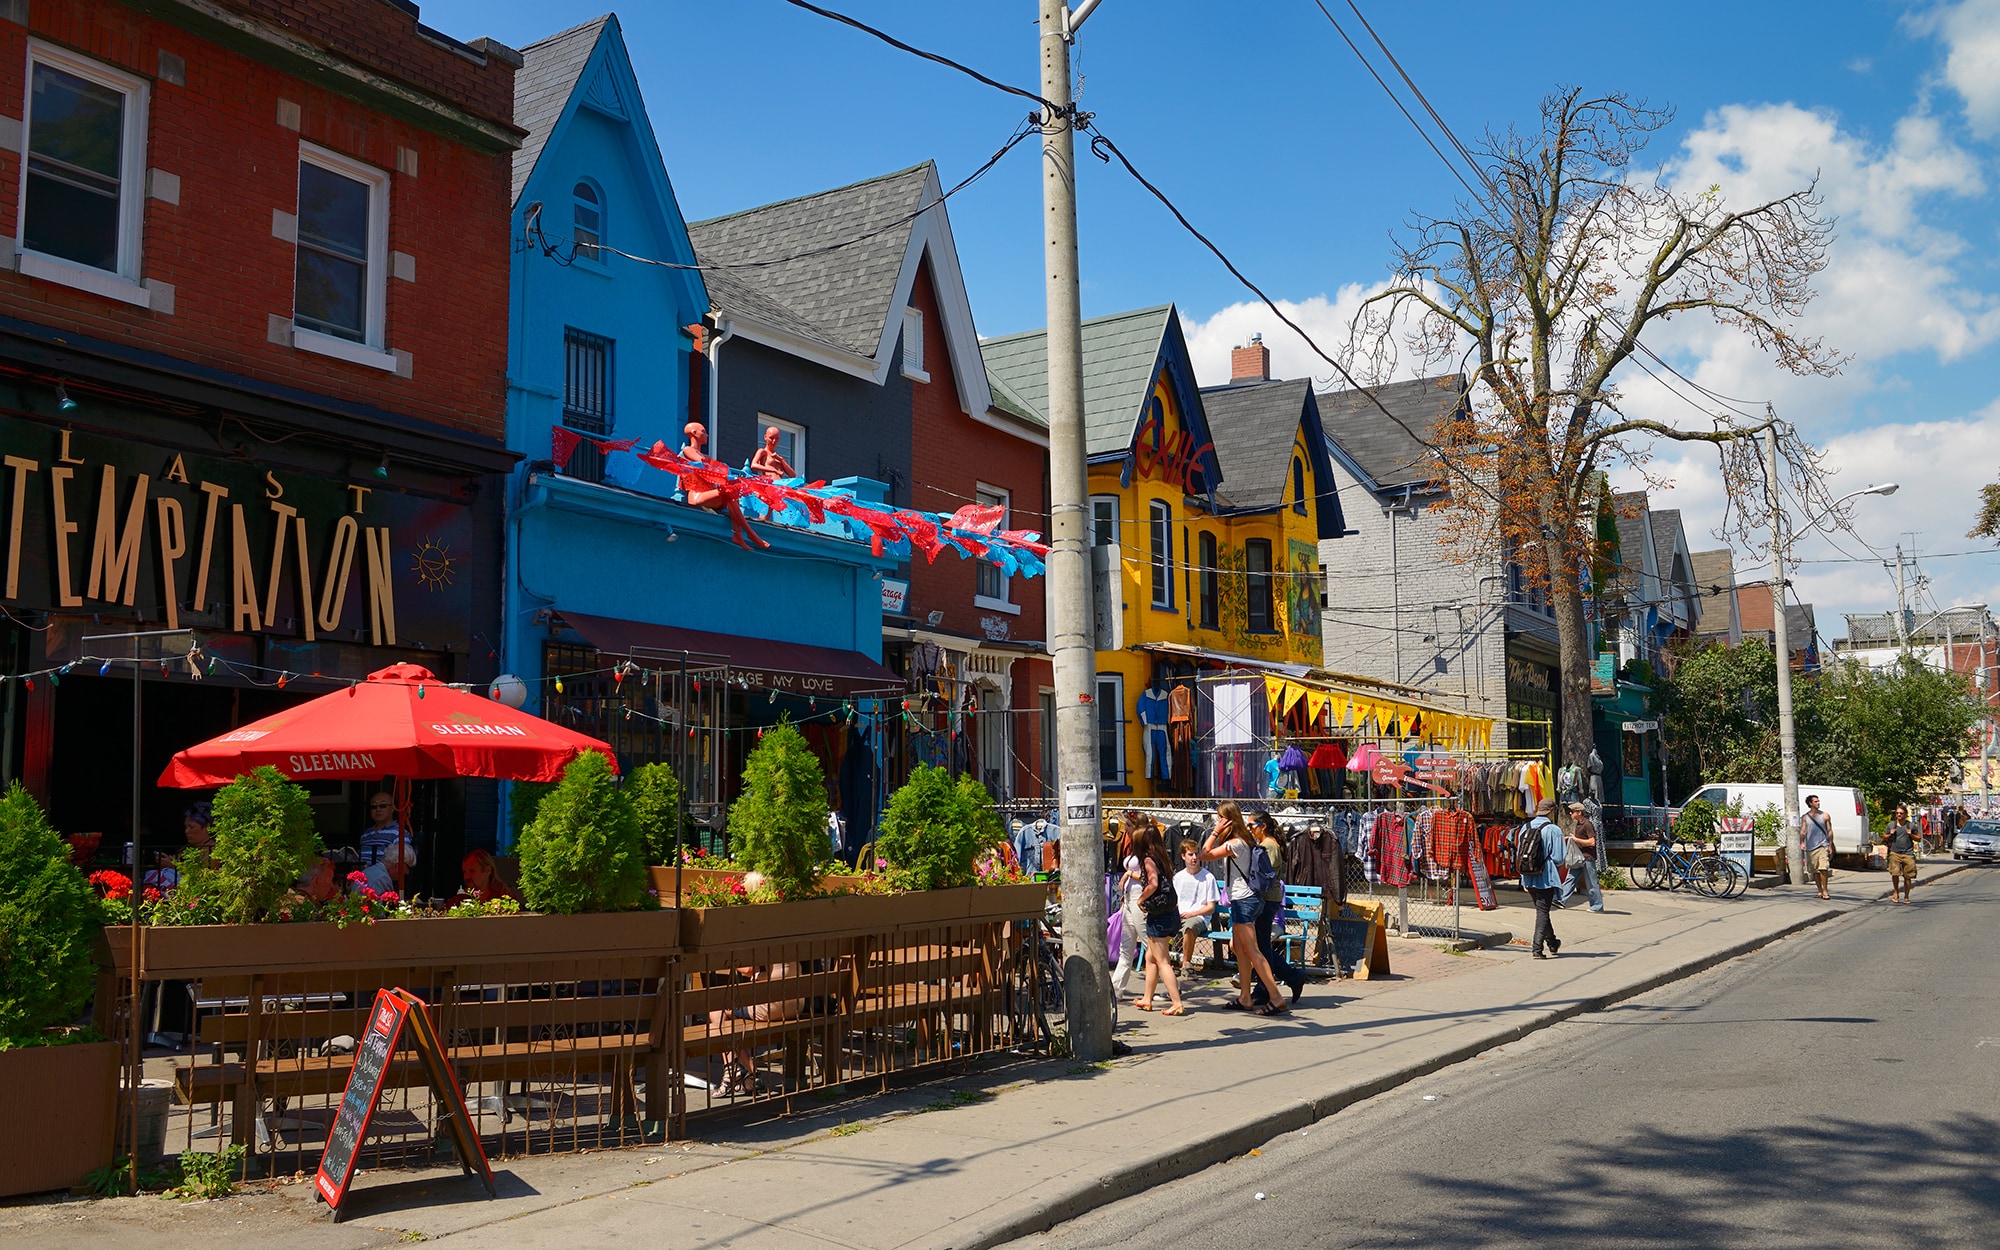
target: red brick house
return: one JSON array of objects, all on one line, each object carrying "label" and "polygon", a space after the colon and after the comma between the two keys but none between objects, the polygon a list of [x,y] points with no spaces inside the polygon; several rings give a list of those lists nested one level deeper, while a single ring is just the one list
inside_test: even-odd
[{"label": "red brick house", "polygon": [[[25,778],[64,829],[102,829],[109,847],[128,837],[130,762],[103,755],[130,723],[130,668],[105,667],[109,635],[176,629],[174,662],[149,671],[140,775],[155,777],[173,750],[397,660],[420,662],[448,680],[488,680],[496,614],[504,424],[515,52],[485,39],[467,45],[423,25],[407,0],[153,0],[0,0],[0,346],[0,484],[9,525],[0,643],[5,772]],[[186,794],[146,789],[140,794],[153,845],[177,846]],[[353,794],[315,786],[315,807],[330,843],[351,839],[361,820]],[[425,819],[456,838],[468,793],[439,786]]]}]

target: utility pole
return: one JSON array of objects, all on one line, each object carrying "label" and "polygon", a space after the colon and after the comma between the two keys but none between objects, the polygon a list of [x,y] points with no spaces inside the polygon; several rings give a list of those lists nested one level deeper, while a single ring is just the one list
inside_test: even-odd
[{"label": "utility pole", "polygon": [[1061,848],[1065,1004],[1071,1054],[1083,1062],[1102,1061],[1112,1055],[1112,1021],[1106,925],[1095,689],[1095,642],[1091,594],[1086,451],[1083,423],[1083,389],[1076,210],[1075,115],[1071,93],[1070,40],[1100,0],[1086,0],[1073,15],[1063,0],[1039,0],[1041,95],[1055,107],[1044,111],[1044,203],[1050,475],[1050,551],[1046,570],[1056,702],[1056,755],[1062,819]]},{"label": "utility pole", "polygon": [[1904,570],[1906,562],[1900,543],[1895,546],[1895,568],[1897,592],[1897,603],[1895,633],[1901,651],[1907,654],[1910,649],[1909,628],[1909,615],[1907,607],[1907,590]]},{"label": "utility pole", "polygon": [[1774,580],[1772,589],[1773,617],[1782,780],[1783,816],[1792,852],[1788,856],[1791,884],[1802,885],[1807,881],[1798,794],[1798,772],[1786,603],[1787,567],[1785,522],[1780,491],[1778,435],[1774,424],[1764,430],[1767,485],[1770,499]]}]

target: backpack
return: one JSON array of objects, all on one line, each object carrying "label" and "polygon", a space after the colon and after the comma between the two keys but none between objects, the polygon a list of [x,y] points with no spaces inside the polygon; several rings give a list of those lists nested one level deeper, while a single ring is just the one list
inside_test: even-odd
[{"label": "backpack", "polygon": [[1245,875],[1245,883],[1254,896],[1261,898],[1278,886],[1278,875],[1267,851],[1260,845],[1251,840],[1248,870]]},{"label": "backpack", "polygon": [[1523,878],[1542,875],[1547,870],[1547,854],[1542,832],[1542,828],[1546,822],[1545,818],[1537,817],[1516,834],[1516,856],[1518,873]]}]

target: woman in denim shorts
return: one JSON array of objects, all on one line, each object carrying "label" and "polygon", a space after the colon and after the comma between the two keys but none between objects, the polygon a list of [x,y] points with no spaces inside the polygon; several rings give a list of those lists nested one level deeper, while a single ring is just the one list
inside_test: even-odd
[{"label": "woman in denim shorts", "polygon": [[1205,839],[1200,858],[1205,862],[1224,861],[1228,908],[1231,925],[1230,946],[1239,966],[1239,999],[1226,1005],[1232,1009],[1253,1010],[1251,998],[1256,980],[1263,982],[1270,1001],[1257,1014],[1282,1015],[1290,1008],[1256,942],[1256,919],[1265,903],[1248,886],[1252,844],[1238,804],[1232,801],[1219,804],[1215,825]]}]

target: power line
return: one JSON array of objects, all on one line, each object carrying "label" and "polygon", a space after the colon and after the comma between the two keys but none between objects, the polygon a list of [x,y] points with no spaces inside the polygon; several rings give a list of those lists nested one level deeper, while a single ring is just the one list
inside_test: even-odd
[{"label": "power line", "polygon": [[993,169],[1003,157],[1029,135],[1040,132],[1040,124],[1032,114],[981,166],[937,198],[880,226],[829,245],[774,258],[751,261],[687,263],[661,260],[630,253],[603,243],[581,244],[573,240],[566,244],[549,241],[541,226],[542,202],[530,204],[523,226],[529,242],[539,247],[543,254],[565,267],[572,265],[580,252],[609,253],[637,263],[674,270],[705,272],[773,267],[829,254],[892,231],[913,221],[957,195]]},{"label": "power line", "polygon": [[844,14],[801,0],[784,0],[784,2],[865,33],[900,50],[966,75],[992,88],[1035,102],[1051,115],[1063,112],[1053,102],[1037,94],[990,77],[959,62],[908,44],[883,31]]}]

